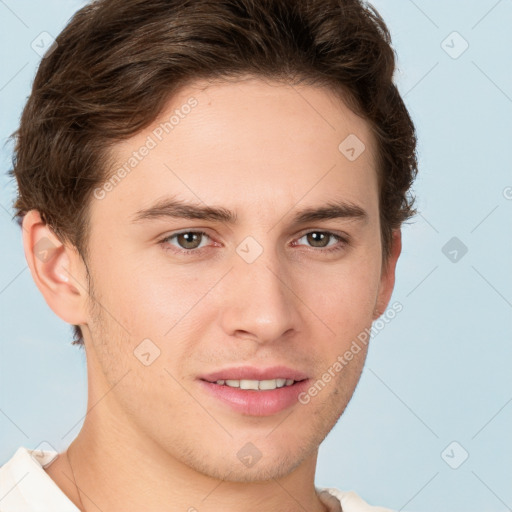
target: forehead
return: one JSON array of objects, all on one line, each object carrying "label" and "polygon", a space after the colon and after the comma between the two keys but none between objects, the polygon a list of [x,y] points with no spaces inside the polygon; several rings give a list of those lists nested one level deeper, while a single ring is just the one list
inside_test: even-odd
[{"label": "forehead", "polygon": [[372,210],[371,201],[377,197],[375,142],[368,122],[351,111],[339,97],[326,88],[296,86],[254,78],[244,80],[215,82],[195,82],[174,94],[156,120],[138,134],[116,145],[112,152],[114,164],[110,171],[111,185],[100,207],[134,212],[157,198],[169,193],[198,201],[230,205],[263,205],[277,207],[279,203],[293,204],[299,200],[312,201],[344,198],[365,203],[366,210]]}]

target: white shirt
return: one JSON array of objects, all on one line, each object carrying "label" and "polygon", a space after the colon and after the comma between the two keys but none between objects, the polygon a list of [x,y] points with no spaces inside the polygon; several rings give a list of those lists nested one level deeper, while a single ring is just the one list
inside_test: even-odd
[{"label": "white shirt", "polygon": [[[0,512],[80,512],[46,472],[43,468],[51,463],[58,452],[47,450],[31,450],[20,446],[15,453],[0,469]],[[370,506],[365,502],[353,491],[346,492],[333,488],[317,488],[321,501],[329,508],[330,512],[393,512],[386,508]]]}]

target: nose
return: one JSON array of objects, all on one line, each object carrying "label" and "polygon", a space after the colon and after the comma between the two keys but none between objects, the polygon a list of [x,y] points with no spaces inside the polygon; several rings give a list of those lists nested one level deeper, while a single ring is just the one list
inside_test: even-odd
[{"label": "nose", "polygon": [[279,261],[277,255],[270,255],[270,251],[265,251],[256,261],[249,263],[235,255],[233,268],[224,284],[223,302],[220,306],[222,328],[227,335],[245,339],[252,339],[261,344],[272,342],[280,339],[299,329],[301,319],[298,307],[300,302],[294,293],[289,273]]}]

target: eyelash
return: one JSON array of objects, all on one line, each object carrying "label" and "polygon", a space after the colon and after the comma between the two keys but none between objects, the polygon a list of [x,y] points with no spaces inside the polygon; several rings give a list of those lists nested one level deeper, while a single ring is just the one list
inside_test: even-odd
[{"label": "eyelash", "polygon": [[[166,237],[159,242],[165,251],[171,251],[178,254],[197,255],[202,253],[207,247],[191,249],[183,249],[175,246],[171,249],[168,244],[171,239],[183,234],[197,234],[212,239],[206,232],[200,230],[194,231],[193,229],[172,234]],[[345,246],[349,244],[349,237],[345,238],[340,235],[328,231],[312,230],[303,234],[298,238],[300,239],[312,233],[322,233],[336,239],[341,245],[338,244],[328,248],[319,248],[309,247],[317,252],[330,253],[340,251],[345,248]]]}]

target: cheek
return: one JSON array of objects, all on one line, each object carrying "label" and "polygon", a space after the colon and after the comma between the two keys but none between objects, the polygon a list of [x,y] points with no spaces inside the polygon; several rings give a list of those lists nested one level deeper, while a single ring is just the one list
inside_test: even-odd
[{"label": "cheek", "polygon": [[378,292],[379,285],[380,267],[376,264],[374,259],[364,259],[358,257],[358,261],[342,263],[313,272],[304,272],[296,279],[298,295],[310,309],[338,335],[348,331],[353,334],[353,330],[362,329],[371,323]]},{"label": "cheek", "polygon": [[146,337],[161,341],[163,346],[183,331],[198,329],[192,324],[199,310],[203,316],[207,311],[209,292],[219,278],[219,271],[213,269],[202,272],[190,265],[176,266],[157,259],[158,265],[153,261],[143,265],[129,264],[116,267],[109,278],[110,292],[109,302],[132,336],[137,338]]},{"label": "cheek", "polygon": [[131,261],[127,258],[118,258],[113,252],[99,260],[95,262],[94,275],[94,285],[95,297],[102,308],[108,322],[115,329],[120,329],[124,333],[128,332],[135,338],[144,337],[149,326],[155,326],[155,318],[163,315],[168,310],[169,298],[176,294],[172,287],[172,283],[156,282],[153,277],[135,261]]}]

